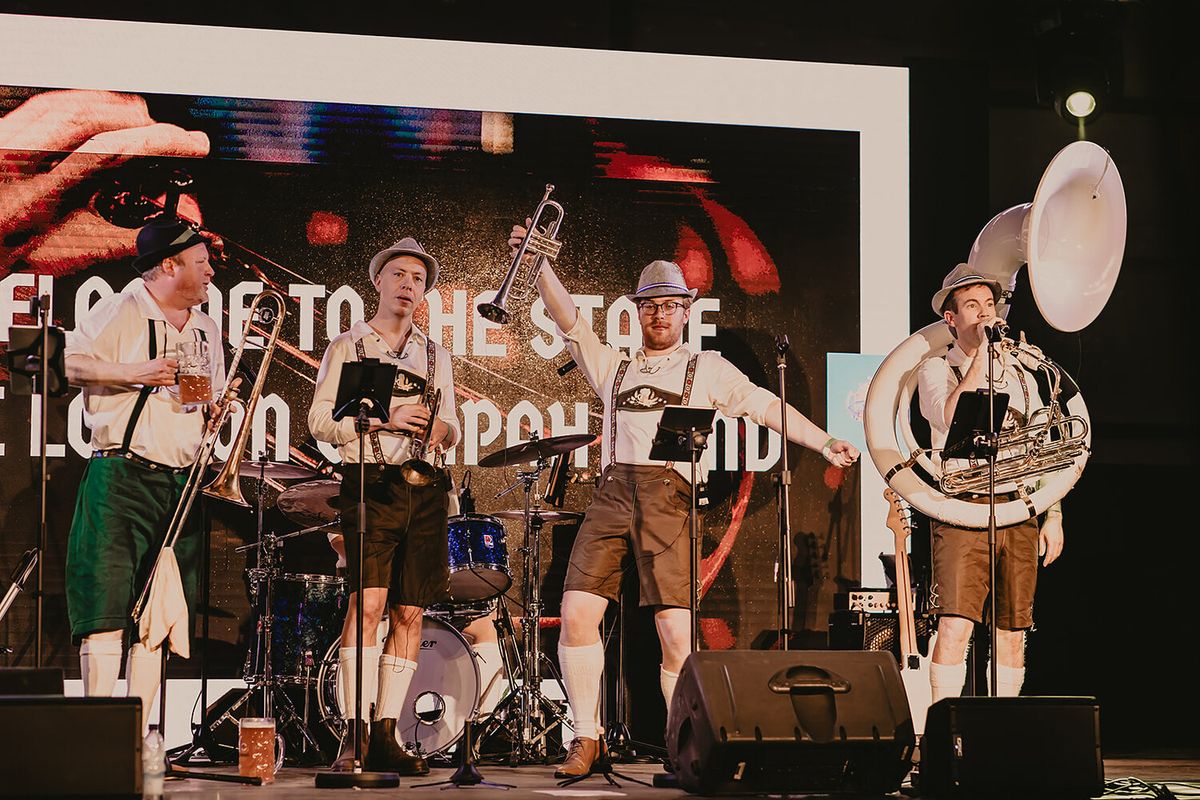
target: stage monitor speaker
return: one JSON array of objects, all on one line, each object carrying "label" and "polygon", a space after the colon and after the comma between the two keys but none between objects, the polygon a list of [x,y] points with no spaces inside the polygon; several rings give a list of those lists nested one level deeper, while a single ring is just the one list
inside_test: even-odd
[{"label": "stage monitor speaker", "polygon": [[1,667],[0,672],[0,695],[64,695],[64,676],[62,668],[41,667]]},{"label": "stage monitor speaker", "polygon": [[0,796],[28,797],[33,796],[116,797],[140,798],[142,786],[141,749],[141,701],[135,698],[4,696],[0,701]]},{"label": "stage monitor speaker", "polygon": [[921,797],[950,798],[1034,797],[1062,799],[1097,797],[1104,792],[1104,777],[1100,741],[1099,706],[1093,697],[1029,697],[967,697],[942,699],[929,708],[921,750],[919,788]]},{"label": "stage monitor speaker", "polygon": [[683,790],[701,794],[799,793],[844,794],[887,794],[898,790],[910,768],[915,739],[909,707],[896,660],[887,652],[829,651],[738,651],[696,651],[683,664],[669,712],[667,727],[668,753]]}]

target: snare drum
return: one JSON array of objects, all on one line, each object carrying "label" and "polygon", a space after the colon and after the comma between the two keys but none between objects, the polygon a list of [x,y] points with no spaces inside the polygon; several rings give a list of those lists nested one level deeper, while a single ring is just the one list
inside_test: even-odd
[{"label": "snare drum", "polygon": [[449,566],[449,592],[452,603],[463,603],[487,600],[500,596],[508,590],[512,584],[506,541],[506,532],[501,522],[495,517],[481,514],[465,514],[448,518]]}]

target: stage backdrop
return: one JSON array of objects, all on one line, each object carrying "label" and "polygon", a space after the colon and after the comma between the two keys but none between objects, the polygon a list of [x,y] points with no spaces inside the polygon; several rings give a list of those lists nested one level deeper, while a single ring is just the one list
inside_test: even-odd
[{"label": "stage backdrop", "polygon": [[[503,327],[482,320],[474,306],[491,295],[508,265],[507,231],[533,211],[547,182],[566,211],[558,272],[603,341],[628,351],[641,344],[634,310],[626,298],[644,264],[659,257],[677,261],[700,292],[685,337],[692,347],[720,351],[757,383],[778,391],[772,340],[781,332],[790,336],[788,399],[819,424],[826,425],[827,353],[884,352],[907,334],[904,73],[891,70],[569,51],[5,17],[30,50],[0,63],[0,147],[4,147],[0,209],[0,338],[11,324],[29,324],[28,299],[34,291],[53,293],[55,323],[69,329],[97,300],[139,279],[129,264],[137,218],[126,201],[142,196],[161,202],[170,180],[187,183],[179,210],[213,233],[216,274],[205,310],[221,323],[230,349],[240,340],[250,300],[268,286],[289,296],[289,315],[253,425],[250,451],[328,471],[337,453],[308,435],[306,417],[318,364],[328,340],[375,310],[366,265],[375,251],[413,235],[442,263],[441,279],[417,320],[452,352],[463,440],[448,459],[457,482],[469,471],[480,513],[521,507],[521,491],[495,496],[515,481],[515,469],[480,469],[479,457],[529,437],[600,431],[600,404],[579,373],[557,374],[567,358],[540,301],[514,303],[514,321]],[[777,514],[772,476],[780,456],[779,436],[744,421],[721,420],[704,458],[710,497],[703,514],[703,647],[762,646],[776,620]],[[792,520],[799,621],[820,642],[833,590],[858,584],[882,547],[859,539],[865,529],[887,540],[878,506],[863,500],[879,482],[868,462],[842,473],[812,453],[792,450]],[[90,451],[77,390],[50,403],[49,547],[44,561],[49,662],[77,670],[65,620],[62,566],[79,473]],[[36,539],[39,488],[37,400],[4,388],[0,400],[0,566],[6,572]],[[234,548],[255,541],[254,514],[210,503],[214,641],[225,646],[221,677],[238,674],[248,632],[246,558]],[[22,597],[0,627],[14,665],[31,659],[34,603]],[[553,615],[573,526],[543,532],[543,580]],[[143,74],[124,51],[150,29],[176,44],[180,62]],[[332,572],[333,559],[320,533],[289,539],[284,558],[293,571]],[[521,524],[506,524],[516,600],[522,596]],[[280,535],[300,528],[273,509],[280,485],[265,491],[265,525]],[[576,451],[571,466],[584,479],[599,466],[599,446]],[[565,508],[583,512],[591,496],[585,479],[569,488]],[[885,104],[882,124],[850,103],[842,93]],[[53,38],[68,35],[76,46],[65,70]],[[374,68],[410,78],[399,94]],[[240,37],[257,37],[254,59],[232,44]],[[547,100],[571,77],[580,81],[563,101]],[[118,54],[106,46],[118,32],[127,46]],[[262,352],[251,348],[245,358],[254,373]],[[243,480],[245,497],[255,499],[255,483]]]}]

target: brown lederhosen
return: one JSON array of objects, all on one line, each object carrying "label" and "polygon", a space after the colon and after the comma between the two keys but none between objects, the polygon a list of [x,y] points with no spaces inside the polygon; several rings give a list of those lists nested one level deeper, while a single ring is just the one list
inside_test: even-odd
[{"label": "brown lederhosen", "polygon": [[[588,592],[614,601],[618,599],[624,570],[633,562],[638,566],[641,606],[689,607],[690,543],[688,527],[691,498],[690,485],[670,465],[637,465],[617,463],[615,451],[617,394],[630,361],[621,361],[614,379],[610,407],[610,459],[572,548],[564,589]],[[697,361],[694,355],[688,364],[681,404],[686,405],[690,396]]]},{"label": "brown lederhosen", "polygon": [[[987,530],[965,529],[931,519],[932,557],[931,607],[934,614],[964,617],[978,623],[983,623],[990,578]],[[1033,607],[1038,568],[1039,529],[1037,518],[1030,518],[1016,525],[996,529],[996,605],[997,627],[1003,630],[1024,630],[1033,626]],[[1022,491],[996,495],[997,504],[1024,498]],[[1029,389],[1019,369],[1018,376],[1029,408]],[[973,503],[987,503],[986,495],[958,498]],[[961,382],[962,376],[958,368],[950,367]]]},{"label": "brown lederhosen", "polygon": [[[363,588],[389,588],[388,603],[424,607],[446,600],[448,592],[449,564],[447,530],[447,505],[448,477],[443,473],[442,479],[424,487],[411,486],[401,477],[399,465],[385,464],[378,433],[370,433],[370,439],[375,462],[366,464],[366,525],[363,578]],[[356,591],[358,584],[358,558],[357,507],[359,491],[359,464],[348,464],[343,467],[339,503],[347,560],[347,574],[351,591]],[[426,402],[434,382],[436,355],[432,339],[427,337]],[[354,343],[359,360],[365,358],[365,349],[360,339]]]}]

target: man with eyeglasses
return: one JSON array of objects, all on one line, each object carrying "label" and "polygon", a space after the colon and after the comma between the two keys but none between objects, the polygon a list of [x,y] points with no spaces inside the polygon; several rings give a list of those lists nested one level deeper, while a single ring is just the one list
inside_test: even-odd
[{"label": "man with eyeglasses", "polygon": [[[644,343],[631,359],[602,342],[577,311],[575,302],[549,265],[544,265],[537,281],[541,297],[575,361],[604,403],[601,481],[576,538],[569,561],[561,609],[562,625],[558,655],[573,716],[574,739],[555,777],[570,778],[589,774],[603,749],[599,713],[604,654],[599,628],[609,602],[618,600],[624,567],[631,562],[638,568],[641,606],[655,606],[655,622],[663,653],[659,684],[669,707],[680,668],[690,651],[690,465],[651,461],[649,455],[662,410],[667,404],[716,407],[728,418],[743,416],[780,432],[781,402],[775,394],[752,383],[741,371],[717,353],[693,351],[681,341],[697,289],[688,289],[679,265],[658,259],[642,269],[636,292],[626,295],[636,306]],[[836,439],[789,405],[787,425],[789,440],[822,454],[831,464],[848,468],[860,455],[851,443]],[[525,235],[525,227],[515,225],[509,243],[515,248]]]}]

